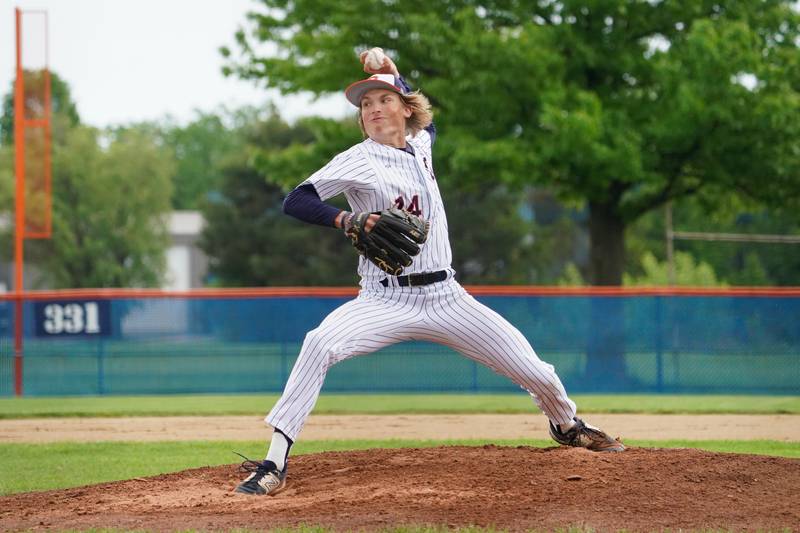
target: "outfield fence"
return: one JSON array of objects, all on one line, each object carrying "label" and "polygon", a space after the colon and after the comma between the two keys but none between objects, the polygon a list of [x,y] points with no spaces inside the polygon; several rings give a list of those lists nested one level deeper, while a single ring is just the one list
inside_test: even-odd
[{"label": "outfield fence", "polygon": [[[49,291],[25,293],[22,298],[21,350],[15,344],[15,295],[0,295],[0,396],[107,395],[192,393],[280,393],[308,330],[314,329],[329,312],[357,294],[350,288],[274,288],[270,289],[228,289],[175,292],[140,290]],[[647,289],[516,287],[468,287],[475,297],[504,316],[525,334],[541,358],[553,364],[570,393],[705,393],[800,394],[800,289]],[[441,392],[488,393],[520,391],[515,384],[443,346],[422,342],[407,342],[340,363],[329,371],[323,391],[388,393]]]}]

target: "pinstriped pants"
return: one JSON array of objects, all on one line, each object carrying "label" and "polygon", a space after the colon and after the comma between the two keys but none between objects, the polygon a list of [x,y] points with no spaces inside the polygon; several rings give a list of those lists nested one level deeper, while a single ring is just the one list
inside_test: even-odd
[{"label": "pinstriped pants", "polygon": [[453,279],[420,287],[362,289],[357,298],[344,304],[328,315],[318,327],[307,334],[297,360],[289,377],[282,395],[265,419],[268,424],[279,429],[291,439],[296,440],[316,402],[329,367],[353,356],[368,354],[390,345],[409,340],[429,341],[445,345],[507,377],[530,393],[539,408],[556,424],[567,423],[576,413],[576,405],[569,398],[552,365],[540,360],[527,340],[515,327],[497,313],[475,300]]}]

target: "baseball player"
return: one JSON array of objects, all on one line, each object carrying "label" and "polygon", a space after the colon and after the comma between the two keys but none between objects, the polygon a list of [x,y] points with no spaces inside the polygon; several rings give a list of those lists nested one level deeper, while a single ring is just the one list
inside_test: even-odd
[{"label": "baseball player", "polygon": [[[341,153],[299,185],[285,199],[283,211],[306,222],[343,229],[364,256],[359,259],[360,289],[358,296],[335,310],[307,335],[283,393],[264,420],[275,429],[264,462],[246,460],[241,467],[250,474],[236,487],[235,492],[257,495],[274,495],[285,487],[288,455],[316,402],[328,369],[338,362],[404,341],[428,341],[443,344],[503,375],[525,389],[550,421],[550,436],[560,444],[582,447],[595,451],[624,451],[622,443],[576,417],[576,408],[551,365],[541,360],[523,335],[505,319],[470,296],[454,278],[446,215],[433,167],[431,147],[437,137],[429,102],[423,94],[411,91],[391,59],[373,48],[359,57],[370,77],[351,84],[345,91],[346,98],[358,109],[358,120],[366,140]],[[396,209],[424,220],[425,243],[409,253],[418,252],[411,265],[394,269],[390,259],[379,259],[359,248]],[[323,201],[343,193],[352,211],[343,211]]]}]

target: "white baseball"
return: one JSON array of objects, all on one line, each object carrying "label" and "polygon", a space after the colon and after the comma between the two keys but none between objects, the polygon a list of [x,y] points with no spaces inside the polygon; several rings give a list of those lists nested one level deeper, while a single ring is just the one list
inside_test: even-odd
[{"label": "white baseball", "polygon": [[365,60],[365,66],[371,70],[377,71],[383,68],[384,61],[386,56],[381,48],[376,47],[370,49],[367,53]]}]

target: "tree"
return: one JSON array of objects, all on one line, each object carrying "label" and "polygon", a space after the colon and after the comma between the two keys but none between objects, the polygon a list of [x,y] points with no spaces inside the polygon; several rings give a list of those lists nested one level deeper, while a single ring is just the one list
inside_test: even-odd
[{"label": "tree", "polygon": [[242,114],[248,112],[257,114],[257,110],[245,108],[236,112],[230,112],[225,109],[214,112],[197,112],[195,119],[184,126],[168,121],[158,126],[163,144],[173,151],[176,164],[172,205],[176,209],[199,209],[206,199],[208,194],[221,188],[222,182],[221,168],[234,151],[240,147],[241,142],[240,125]]},{"label": "tree", "polygon": [[[69,86],[56,72],[50,72],[51,84],[51,125],[54,144],[62,141],[66,131],[80,123],[80,118],[75,104],[72,98]],[[14,133],[14,85],[12,81],[10,89],[3,99],[2,110],[2,116],[0,116],[0,145],[4,146],[13,145]],[[41,75],[32,76],[26,76],[26,83],[42,83],[43,79]]]},{"label": "tree", "polygon": [[[48,240],[26,240],[26,262],[35,264],[39,273],[38,284],[55,288],[159,286],[165,269],[165,253],[168,243],[166,214],[170,211],[171,181],[174,170],[172,155],[162,145],[155,129],[146,124],[100,131],[81,125],[68,85],[55,73],[51,73],[52,107],[52,237]],[[13,129],[13,93],[3,97],[3,115],[0,119],[0,211],[11,212],[14,204]],[[3,250],[11,250],[10,227],[2,239]],[[41,77],[26,79],[38,81]]]},{"label": "tree", "polygon": [[[437,119],[443,133],[437,149],[444,179],[551,185],[564,198],[588,204],[590,241],[589,281],[601,285],[622,284],[626,226],[665,202],[699,193],[734,189],[770,205],[800,199],[800,120],[800,55],[797,48],[800,19],[790,0],[758,2],[680,0],[668,2],[621,0],[512,2],[459,0],[434,2],[400,1],[389,6],[367,0],[332,4],[322,11],[314,1],[261,0],[266,10],[249,14],[250,27],[236,34],[241,58],[226,49],[228,73],[261,81],[286,93],[309,91],[319,94],[338,90],[362,75],[353,55],[370,45],[383,45],[395,58],[413,85],[423,87],[440,112]],[[262,55],[261,42],[275,44],[273,55]]]},{"label": "tree", "polygon": [[248,124],[239,124],[239,133],[245,141],[219,170],[222,179],[221,190],[202,206],[207,222],[199,244],[210,257],[210,273],[219,286],[328,285],[352,284],[355,279],[356,254],[347,250],[349,246],[340,232],[309,225],[285,216],[281,209],[286,190],[296,185],[312,172],[307,167],[322,166],[325,162],[325,152],[314,152],[326,145],[327,133],[342,126],[333,121],[316,119],[301,121],[293,126],[286,124],[273,109],[270,116],[263,118],[254,113]]},{"label": "tree", "polygon": [[[739,242],[674,240],[675,252],[687,252],[698,262],[706,263],[712,268],[720,281],[732,285],[776,285],[793,286],[800,285],[800,244],[774,244],[755,242]],[[796,210],[775,208],[770,209],[733,193],[718,194],[710,199],[702,193],[675,203],[672,208],[674,230],[719,233],[800,235],[800,215]],[[638,260],[650,252],[661,262],[666,261],[664,215],[660,209],[642,217],[629,229],[628,249],[631,256],[626,273],[638,278],[643,272]]]},{"label": "tree", "polygon": [[532,189],[521,192],[503,183],[464,185],[451,180],[440,184],[447,211],[453,257],[453,267],[458,273],[459,281],[465,284],[545,284],[555,282],[581,245],[581,230],[570,217],[572,213],[559,204],[547,191]]},{"label": "tree", "polygon": [[122,128],[106,133],[106,149],[100,147],[100,132],[92,128],[79,126],[68,130],[63,144],[54,146],[53,163],[53,234],[50,240],[28,242],[29,259],[41,269],[48,285],[55,288],[148,287],[159,286],[165,269],[165,251],[168,244],[166,216],[170,208],[172,161],[152,137],[134,127]]},{"label": "tree", "polygon": [[467,284],[501,284],[530,282],[535,261],[533,239],[528,238],[531,225],[522,218],[523,195],[497,184],[485,184],[472,188],[460,188],[451,183],[442,183],[442,192],[447,208],[447,220],[452,239],[453,266],[458,273],[460,282]]},{"label": "tree", "polygon": [[[714,287],[723,285],[718,279],[711,266],[704,262],[696,262],[690,254],[685,252],[677,252],[674,259],[675,279],[675,284],[679,286],[697,286]],[[634,286],[664,286],[669,284],[668,264],[664,262],[659,262],[652,253],[646,252],[642,259],[643,275],[636,277],[626,274],[624,277],[625,285]]]},{"label": "tree", "polygon": [[[0,115],[0,214],[7,214],[9,220],[13,221],[16,178],[14,136],[14,83],[12,82],[9,92],[2,97],[2,115]],[[79,124],[80,120],[67,83],[56,72],[51,72],[51,123],[52,145],[62,144],[68,131]],[[0,232],[0,257],[13,258],[13,225]],[[26,72],[25,80],[31,95],[40,95],[44,92],[40,90],[44,79],[40,70],[35,72]],[[39,103],[34,100],[33,105]]]}]

